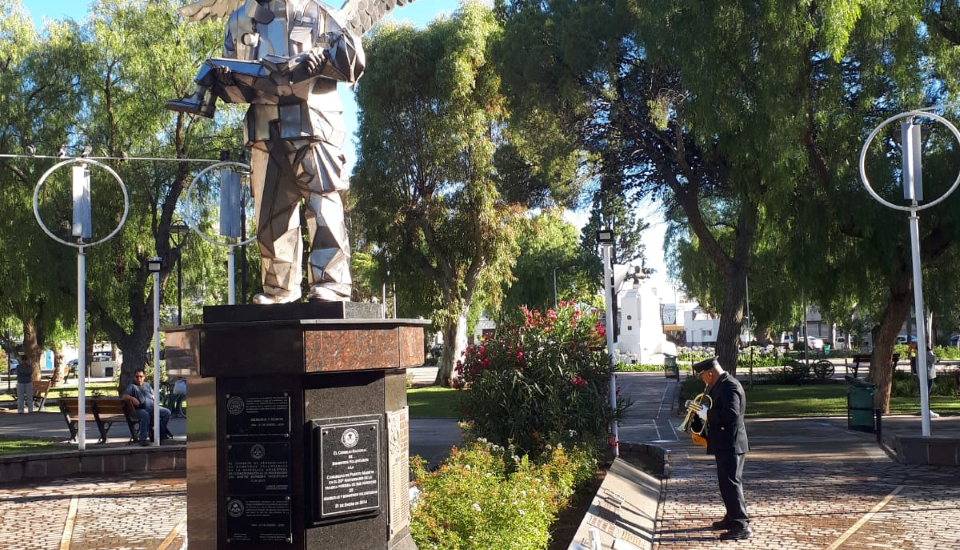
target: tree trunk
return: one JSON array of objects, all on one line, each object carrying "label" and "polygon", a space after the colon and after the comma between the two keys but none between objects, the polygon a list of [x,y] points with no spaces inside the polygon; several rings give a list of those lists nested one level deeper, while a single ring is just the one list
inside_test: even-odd
[{"label": "tree trunk", "polygon": [[889,300],[880,320],[880,324],[872,330],[873,344],[870,367],[870,378],[877,388],[874,398],[874,407],[880,409],[885,415],[889,410],[889,403],[894,365],[892,361],[893,348],[912,303],[912,280],[910,274],[900,273],[889,287]]},{"label": "tree trunk", "polygon": [[466,332],[467,324],[466,309],[453,322],[444,324],[441,330],[444,339],[439,368],[435,384],[442,387],[451,387],[456,379],[456,373],[454,366],[457,358],[461,356],[467,345],[467,337]]},{"label": "tree trunk", "polygon": [[[117,342],[123,353],[123,360],[121,364],[118,390],[120,394],[131,383],[134,371],[152,364],[152,354],[148,353],[153,337],[152,316],[149,322],[136,323],[130,335]],[[153,379],[146,380],[153,386]],[[158,392],[158,387],[153,389]]]},{"label": "tree trunk", "polygon": [[734,376],[736,375],[740,344],[740,334],[744,317],[745,293],[745,270],[739,262],[733,262],[727,278],[717,337],[717,354],[720,365]]},{"label": "tree trunk", "polygon": [[34,382],[39,381],[41,377],[41,362],[40,360],[42,352],[38,344],[36,325],[32,317],[22,321],[23,325],[23,335],[22,348],[26,361],[34,366],[34,370],[32,376]]}]

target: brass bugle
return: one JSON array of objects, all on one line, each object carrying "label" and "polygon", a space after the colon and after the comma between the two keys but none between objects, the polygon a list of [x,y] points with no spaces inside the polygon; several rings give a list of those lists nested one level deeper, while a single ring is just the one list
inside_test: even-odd
[{"label": "brass bugle", "polygon": [[[687,414],[682,422],[678,427],[678,431],[688,432],[695,412],[689,410],[689,404]],[[708,408],[712,407],[712,398],[707,394],[706,389],[701,394],[697,395],[691,403],[700,406],[702,405],[704,400],[706,400]],[[693,432],[697,435],[702,435],[706,430],[706,422],[704,421],[700,430]]]}]

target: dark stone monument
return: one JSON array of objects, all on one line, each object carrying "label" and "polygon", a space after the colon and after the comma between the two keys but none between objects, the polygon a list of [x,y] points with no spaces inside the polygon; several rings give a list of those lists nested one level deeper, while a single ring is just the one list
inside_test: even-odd
[{"label": "dark stone monument", "polygon": [[379,305],[343,302],[205,307],[203,324],[163,328],[166,334],[165,356],[168,376],[185,376],[188,380],[187,510],[190,547],[196,550],[416,550],[409,529],[409,439],[405,368],[423,363],[423,328],[427,320],[381,319]]}]

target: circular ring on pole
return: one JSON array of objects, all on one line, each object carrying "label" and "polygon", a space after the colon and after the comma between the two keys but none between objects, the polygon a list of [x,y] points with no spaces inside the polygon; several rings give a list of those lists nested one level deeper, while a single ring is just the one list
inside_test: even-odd
[{"label": "circular ring on pole", "polygon": [[236,166],[241,167],[249,171],[250,167],[248,164],[230,161],[224,161],[212,165],[200,171],[194,178],[185,191],[186,198],[185,203],[185,220],[192,230],[212,245],[231,247],[243,246],[253,242],[257,237],[256,233],[249,238],[241,242],[233,243],[226,243],[215,240],[204,233],[198,228],[192,216],[192,202],[191,193],[195,185],[203,175],[212,170],[226,166]]},{"label": "circular ring on pole", "polygon": [[886,125],[900,119],[912,117],[923,117],[932,119],[945,125],[953,134],[960,144],[960,131],[944,117],[921,110],[913,110],[893,116],[885,120],[873,130],[867,139],[861,151],[859,159],[859,169],[862,181],[869,194],[880,203],[893,209],[910,212],[915,212],[929,208],[938,204],[947,198],[960,184],[960,174],[949,189],[941,196],[934,200],[921,205],[901,206],[885,200],[877,194],[870,184],[865,171],[865,162],[868,149],[872,141]]},{"label": "circular ring on pole", "polygon": [[[81,249],[87,247],[98,245],[110,239],[118,233],[124,225],[129,212],[129,197],[125,186],[119,175],[107,165],[85,158],[74,158],[57,163],[43,174],[38,182],[33,195],[33,208],[36,220],[45,233],[54,240],[65,245]],[[50,231],[41,218],[39,211],[39,192],[48,177],[55,171],[60,168],[73,163],[92,164],[104,169],[114,177],[120,186],[124,199],[124,210],[123,215],[116,228],[104,238],[91,243],[73,243],[60,238]]]}]

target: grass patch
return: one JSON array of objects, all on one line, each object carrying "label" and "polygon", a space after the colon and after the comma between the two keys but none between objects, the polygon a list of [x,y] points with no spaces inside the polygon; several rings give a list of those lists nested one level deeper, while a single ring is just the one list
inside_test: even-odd
[{"label": "grass patch", "polygon": [[412,388],[407,390],[407,400],[411,418],[459,418],[459,407],[458,390],[433,386],[428,387]]},{"label": "grass patch", "polygon": [[[747,405],[746,417],[755,418],[813,417],[824,416],[845,416],[847,412],[847,386],[836,384],[793,386],[783,385],[756,385],[752,388],[746,387]],[[890,401],[890,414],[918,414],[920,407],[918,397],[893,397]],[[941,414],[960,415],[960,400],[954,397],[930,396],[931,409]]]},{"label": "grass patch", "polygon": [[24,454],[44,453],[65,451],[62,446],[57,446],[54,442],[35,439],[0,439],[0,456]]}]

